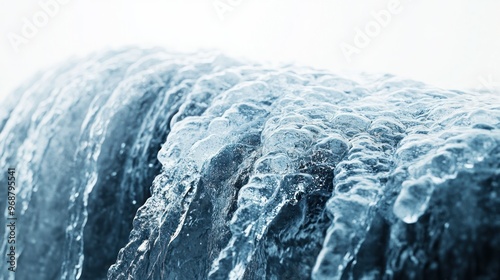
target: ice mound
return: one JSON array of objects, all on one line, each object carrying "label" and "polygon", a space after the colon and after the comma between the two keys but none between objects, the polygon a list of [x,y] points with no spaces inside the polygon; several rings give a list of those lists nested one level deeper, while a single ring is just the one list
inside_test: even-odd
[{"label": "ice mound", "polygon": [[[444,90],[389,75],[362,75],[349,79],[324,71],[295,67],[272,68],[240,62],[216,53],[176,54],[157,49],[145,50],[132,49],[93,55],[82,61],[74,61],[41,75],[13,94],[0,117],[0,163],[18,169],[18,269],[14,277],[3,268],[4,279],[161,279],[494,279],[500,272],[500,98],[498,94]],[[7,245],[3,240],[0,254],[5,256]],[[0,183],[6,185],[6,173],[2,172]],[[1,196],[0,205],[5,210],[6,198]],[[1,226],[0,233],[5,236],[6,228]]]}]

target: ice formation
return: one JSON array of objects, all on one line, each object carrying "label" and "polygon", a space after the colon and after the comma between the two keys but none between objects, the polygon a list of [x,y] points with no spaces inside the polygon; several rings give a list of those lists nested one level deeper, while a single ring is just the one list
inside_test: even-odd
[{"label": "ice formation", "polygon": [[[130,49],[89,56],[86,60],[69,62],[52,71],[42,73],[14,93],[0,107],[0,166],[18,169],[18,267],[15,275],[2,268],[1,279],[405,279],[493,279],[500,274],[500,96],[494,93],[445,90],[390,75],[361,75],[348,79],[326,71],[290,66],[275,68],[237,61],[216,53],[176,54],[157,49],[144,50]],[[0,255],[5,256],[8,245],[2,237]],[[6,196],[0,196],[0,207],[5,210]],[[6,173],[2,170],[0,185],[6,185]],[[0,235],[6,236],[6,228],[1,226]]]}]

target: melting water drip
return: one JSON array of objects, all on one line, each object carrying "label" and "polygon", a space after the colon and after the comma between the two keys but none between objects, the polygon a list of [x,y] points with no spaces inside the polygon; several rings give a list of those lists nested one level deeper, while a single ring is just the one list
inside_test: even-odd
[{"label": "melting water drip", "polygon": [[[128,49],[94,55],[83,61],[71,61],[54,70],[41,74],[16,91],[0,111],[0,163],[18,169],[19,234],[17,242],[18,270],[14,276],[1,272],[5,279],[103,279],[398,279],[495,277],[500,266],[500,222],[500,98],[494,93],[449,91],[389,75],[360,75],[352,80],[324,71],[295,67],[270,68],[245,64],[216,53],[176,54],[157,49],[144,50]],[[7,244],[2,240],[1,254],[5,256]],[[0,207],[6,208],[6,200],[1,196]],[[6,174],[1,174],[0,181],[5,186]]]}]

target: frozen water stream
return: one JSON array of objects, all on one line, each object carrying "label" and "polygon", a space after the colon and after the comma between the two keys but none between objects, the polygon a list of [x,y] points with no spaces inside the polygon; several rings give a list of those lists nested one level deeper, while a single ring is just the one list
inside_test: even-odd
[{"label": "frozen water stream", "polygon": [[[500,97],[497,93],[445,90],[389,75],[361,75],[353,80],[324,71],[296,67],[270,68],[242,63],[216,53],[174,54],[157,49],[143,50],[132,49],[93,55],[84,61],[73,61],[40,75],[14,93],[0,113],[0,164],[18,169],[18,270],[14,277],[4,269],[0,272],[4,279],[154,279],[438,279],[492,279],[500,273]],[[2,237],[0,254],[6,256],[7,244]],[[6,196],[0,196],[0,207],[5,210]],[[6,174],[2,171],[0,183],[6,185]]]}]

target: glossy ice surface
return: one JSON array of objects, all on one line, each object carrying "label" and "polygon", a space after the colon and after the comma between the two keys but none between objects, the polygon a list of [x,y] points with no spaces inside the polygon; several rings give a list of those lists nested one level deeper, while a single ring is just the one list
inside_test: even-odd
[{"label": "glossy ice surface", "polygon": [[[500,98],[498,93],[444,90],[389,75],[362,75],[349,79],[325,71],[289,66],[276,69],[237,61],[216,53],[177,54],[156,50],[133,49],[90,56],[87,60],[70,62],[40,75],[13,94],[0,111],[0,164],[18,169],[18,267],[16,279],[154,279],[471,279],[492,279],[500,273]],[[5,256],[7,247],[2,238],[0,253]],[[4,279],[15,279],[13,275],[2,269]],[[1,195],[0,206],[5,210],[6,198]],[[0,180],[3,186],[7,175],[2,171]]]}]

